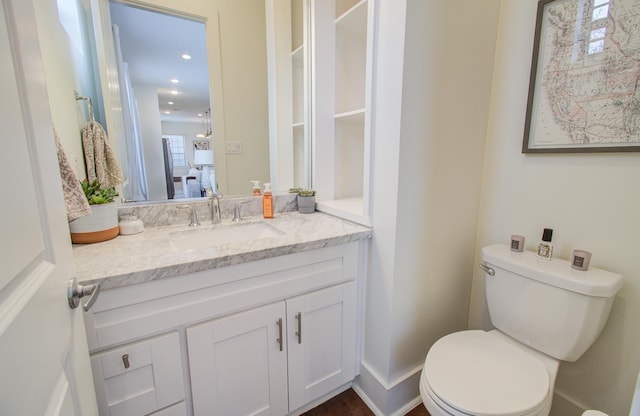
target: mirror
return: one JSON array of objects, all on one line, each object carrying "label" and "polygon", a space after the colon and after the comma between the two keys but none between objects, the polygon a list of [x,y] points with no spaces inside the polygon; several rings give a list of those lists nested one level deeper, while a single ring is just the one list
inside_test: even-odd
[{"label": "mirror", "polygon": [[[136,98],[133,104],[138,110],[142,135],[146,135],[142,145],[150,200],[167,199],[167,183],[173,179],[177,197],[183,191],[184,178],[189,176],[189,165],[194,166],[195,150],[212,150],[214,155],[213,172],[219,191],[225,195],[245,195],[251,192],[251,180],[270,181],[278,192],[294,186],[310,187],[308,124],[305,87],[308,79],[302,70],[295,68],[292,49],[301,49],[294,45],[305,41],[302,35],[303,0],[222,0],[202,2],[167,0],[112,2],[102,0],[101,13],[110,8],[110,20],[118,25],[123,56],[128,63]],[[146,55],[170,50],[173,42],[187,32],[199,33],[200,44],[205,45],[206,59],[194,40],[186,52],[193,54],[190,62],[183,61],[178,55],[173,58],[179,65],[192,64],[207,75],[209,86],[191,87],[197,75],[180,76],[177,70],[156,71],[154,67],[139,70],[135,67],[138,61],[136,54],[127,56],[143,36],[140,17],[129,18],[133,27],[122,17],[124,8],[134,14],[151,13],[164,20],[151,25],[161,32],[150,36],[160,42],[142,41],[143,51]],[[184,136],[183,153],[173,154],[173,171],[167,182],[162,138],[173,140],[176,136]],[[129,144],[123,143],[117,146],[119,156]],[[105,116],[109,130],[109,105],[105,105]],[[176,98],[165,96],[173,89],[177,91]],[[103,91],[113,84],[102,80]],[[128,166],[132,157],[121,156]],[[129,188],[136,175],[129,175]],[[179,82],[174,85],[170,80],[175,77]],[[155,81],[151,74],[161,74]],[[281,52],[284,43],[289,51]],[[192,96],[200,96],[190,104]],[[294,104],[303,109],[294,110]]]}]

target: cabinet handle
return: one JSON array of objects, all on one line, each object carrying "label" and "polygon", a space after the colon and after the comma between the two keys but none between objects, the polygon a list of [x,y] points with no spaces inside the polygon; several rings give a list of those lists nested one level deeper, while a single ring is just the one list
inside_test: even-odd
[{"label": "cabinet handle", "polygon": [[278,337],[277,341],[279,345],[279,350],[282,351],[283,351],[283,339],[282,337],[283,335],[282,318],[279,318],[276,322],[276,323],[278,327]]},{"label": "cabinet handle", "polygon": [[130,354],[125,354],[122,356],[122,360],[125,368],[126,369],[130,368],[129,355]]},{"label": "cabinet handle", "polygon": [[302,340],[302,317],[301,312],[298,312],[295,317],[297,321],[297,331],[295,334],[298,338],[298,344],[301,344]]}]

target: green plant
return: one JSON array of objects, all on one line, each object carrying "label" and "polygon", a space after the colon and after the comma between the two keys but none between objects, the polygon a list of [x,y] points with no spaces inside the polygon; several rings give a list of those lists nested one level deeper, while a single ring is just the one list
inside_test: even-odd
[{"label": "green plant", "polygon": [[311,196],[315,196],[316,192],[315,190],[311,189],[306,189],[298,187],[299,188],[291,188],[289,189],[289,193],[296,193],[300,196],[307,197]]},{"label": "green plant", "polygon": [[118,194],[113,187],[109,188],[102,189],[97,179],[96,179],[91,182],[85,179],[86,180],[81,181],[81,186],[86,197],[90,205],[94,205],[111,203]]}]

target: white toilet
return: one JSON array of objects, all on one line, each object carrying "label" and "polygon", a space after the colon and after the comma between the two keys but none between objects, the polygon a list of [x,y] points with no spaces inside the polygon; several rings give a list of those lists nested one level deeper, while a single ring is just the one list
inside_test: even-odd
[{"label": "white toilet", "polygon": [[471,330],[450,334],[437,341],[428,352],[420,380],[420,392],[424,405],[432,416],[467,416],[471,415],[492,416],[507,415],[530,416],[549,415],[559,360],[575,361],[588,349],[599,335],[607,320],[615,295],[622,286],[623,281],[620,275],[593,268],[585,272],[572,269],[568,261],[558,259],[548,260],[540,259],[532,252],[512,253],[507,245],[498,244],[482,248],[482,267],[485,271],[486,297],[491,320],[496,329],[491,331]]}]

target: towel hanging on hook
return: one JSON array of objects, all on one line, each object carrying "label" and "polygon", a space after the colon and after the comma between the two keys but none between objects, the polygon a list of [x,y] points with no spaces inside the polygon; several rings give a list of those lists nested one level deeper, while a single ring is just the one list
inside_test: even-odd
[{"label": "towel hanging on hook", "polygon": [[123,177],[122,172],[114,152],[111,147],[106,133],[103,128],[95,119],[91,98],[81,96],[74,90],[76,100],[83,100],[87,101],[91,120],[81,131],[82,140],[87,176],[87,178],[90,182],[97,179],[101,186],[105,188],[115,187],[119,185],[123,182]]}]

